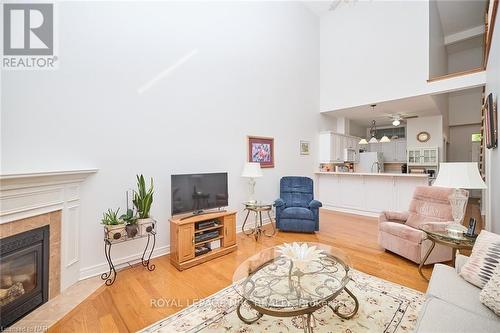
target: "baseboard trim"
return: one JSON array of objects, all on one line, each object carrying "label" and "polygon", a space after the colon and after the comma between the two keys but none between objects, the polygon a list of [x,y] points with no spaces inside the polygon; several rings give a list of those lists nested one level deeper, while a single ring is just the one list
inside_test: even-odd
[{"label": "baseboard trim", "polygon": [[[83,280],[92,277],[96,276],[109,271],[109,267],[107,263],[103,261],[103,263],[81,269],[80,271],[79,280]],[[113,264],[115,265],[115,269],[119,270],[120,269],[126,267],[130,264],[134,264],[140,262],[143,253],[142,251],[125,257],[113,259]],[[170,244],[165,246],[157,247],[153,252],[151,258],[154,258],[165,255],[170,253]]]},{"label": "baseboard trim", "polygon": [[[96,276],[109,271],[109,267],[107,263],[103,261],[103,263],[81,269],[79,276],[79,280],[83,280],[92,277]],[[117,270],[126,267],[130,264],[139,262],[142,255],[142,250],[141,252],[124,257],[113,259],[113,262]],[[170,254],[170,244],[164,246],[158,247],[153,251],[151,258],[154,258]],[[271,223],[271,221],[268,217],[263,220],[263,225],[267,225]],[[237,234],[242,233],[241,226],[243,225],[237,225]],[[253,223],[250,224],[253,225]]]},{"label": "baseboard trim", "polygon": [[343,208],[331,206],[323,206],[322,209],[338,212],[351,214],[364,216],[369,217],[377,217],[381,214],[380,213],[367,211],[353,209]]}]

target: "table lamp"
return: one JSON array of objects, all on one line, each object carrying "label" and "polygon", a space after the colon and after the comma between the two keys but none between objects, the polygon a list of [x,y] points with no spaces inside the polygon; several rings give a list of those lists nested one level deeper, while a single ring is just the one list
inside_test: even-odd
[{"label": "table lamp", "polygon": [[260,163],[254,162],[249,162],[245,164],[241,177],[245,178],[249,178],[248,182],[249,184],[249,195],[248,202],[256,202],[254,198],[255,189],[255,185],[256,183],[255,178],[258,178],[263,176],[260,165]]},{"label": "table lamp", "polygon": [[469,194],[466,190],[477,189],[486,189],[486,185],[483,180],[479,172],[478,164],[475,162],[459,162],[457,163],[440,163],[439,172],[433,186],[448,187],[454,189],[449,197],[454,222],[447,227],[447,231],[458,236],[468,229],[461,224],[464,217]]}]

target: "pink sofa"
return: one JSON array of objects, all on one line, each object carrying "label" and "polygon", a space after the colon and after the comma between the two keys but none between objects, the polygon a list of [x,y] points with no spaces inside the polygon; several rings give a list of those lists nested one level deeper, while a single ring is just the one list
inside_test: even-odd
[{"label": "pink sofa", "polygon": [[[448,197],[452,190],[448,188],[427,186],[420,186],[415,189],[408,212],[401,213],[395,212],[382,212],[379,217],[379,245],[388,250],[419,264],[425,255],[431,245],[431,241],[426,240],[426,234],[418,228],[423,224],[433,222],[434,228],[444,228],[448,222],[453,221],[451,207]],[[448,261],[452,259],[452,248],[437,244],[425,264]]]}]

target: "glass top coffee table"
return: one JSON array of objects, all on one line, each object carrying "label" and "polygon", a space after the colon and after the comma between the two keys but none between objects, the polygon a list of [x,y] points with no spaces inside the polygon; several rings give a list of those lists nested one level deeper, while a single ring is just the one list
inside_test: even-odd
[{"label": "glass top coffee table", "polygon": [[[350,279],[350,260],[344,253],[327,245],[316,243],[293,243],[266,249],[244,261],[237,269],[233,277],[234,288],[242,298],[237,309],[237,315],[244,323],[251,324],[258,320],[264,315],[279,317],[287,317],[302,316],[304,321],[304,332],[311,332],[314,325],[310,320],[314,320],[313,313],[326,305],[338,316],[344,319],[350,319],[357,313],[359,306],[358,300],[346,286]],[[333,305],[334,299],[345,290],[352,302]]]}]

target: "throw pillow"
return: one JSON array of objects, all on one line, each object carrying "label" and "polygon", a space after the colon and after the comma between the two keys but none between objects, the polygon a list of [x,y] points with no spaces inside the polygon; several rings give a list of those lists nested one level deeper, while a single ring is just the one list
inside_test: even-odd
[{"label": "throw pillow", "polygon": [[460,274],[464,279],[480,288],[483,288],[493,275],[493,273],[500,263],[500,235],[495,234],[484,230],[482,230],[478,237],[472,250],[472,254],[466,264],[461,269]]},{"label": "throw pillow", "polygon": [[493,275],[480,293],[480,301],[486,306],[492,310],[496,315],[500,316],[500,266],[497,266],[496,270],[495,270]]}]

